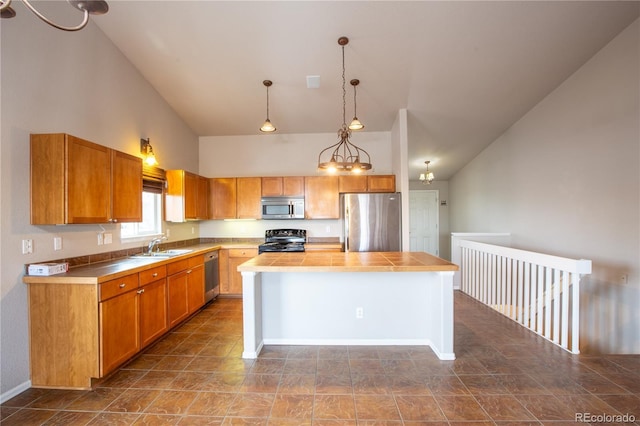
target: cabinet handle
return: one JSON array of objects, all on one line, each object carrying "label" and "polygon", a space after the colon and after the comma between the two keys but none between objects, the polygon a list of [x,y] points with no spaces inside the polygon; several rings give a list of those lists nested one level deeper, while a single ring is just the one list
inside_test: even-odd
[{"label": "cabinet handle", "polygon": [[137,291],[137,294],[142,294],[146,291],[143,289],[141,289]]},{"label": "cabinet handle", "polygon": [[188,274],[192,273],[192,270],[188,270],[187,273]]},{"label": "cabinet handle", "polygon": [[125,288],[126,287],[126,283],[122,283],[118,286],[121,288]]},{"label": "cabinet handle", "polygon": [[157,277],[158,275],[158,273],[154,273],[153,272],[152,277]]}]

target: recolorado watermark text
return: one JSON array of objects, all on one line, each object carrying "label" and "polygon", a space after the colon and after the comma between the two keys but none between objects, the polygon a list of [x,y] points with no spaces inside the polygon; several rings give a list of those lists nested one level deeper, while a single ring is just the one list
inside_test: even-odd
[{"label": "recolorado watermark text", "polygon": [[575,413],[575,422],[596,423],[635,423],[636,417],[632,414],[627,413],[625,414],[597,414],[585,412],[583,413]]}]

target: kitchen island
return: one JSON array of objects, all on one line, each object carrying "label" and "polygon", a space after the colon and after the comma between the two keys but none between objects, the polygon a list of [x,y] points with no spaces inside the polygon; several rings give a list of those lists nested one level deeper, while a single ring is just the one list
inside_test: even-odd
[{"label": "kitchen island", "polygon": [[429,345],[440,359],[455,359],[453,347],[453,275],[458,266],[440,258],[421,252],[405,252],[335,253],[308,252],[304,253],[264,253],[238,266],[243,278],[244,345],[243,358],[257,358],[263,345]]}]

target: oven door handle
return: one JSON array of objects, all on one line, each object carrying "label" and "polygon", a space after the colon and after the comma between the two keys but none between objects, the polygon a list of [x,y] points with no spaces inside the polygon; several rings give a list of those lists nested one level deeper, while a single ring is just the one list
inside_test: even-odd
[{"label": "oven door handle", "polygon": [[289,202],[289,217],[293,217],[294,213],[294,206],[292,202]]}]

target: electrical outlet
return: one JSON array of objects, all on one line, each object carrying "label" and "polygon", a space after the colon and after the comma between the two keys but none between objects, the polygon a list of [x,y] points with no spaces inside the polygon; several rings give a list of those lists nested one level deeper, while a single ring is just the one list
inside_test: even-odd
[{"label": "electrical outlet", "polygon": [[103,233],[98,233],[97,236],[97,244],[99,245],[103,245],[104,243],[104,237]]},{"label": "electrical outlet", "polygon": [[112,233],[105,233],[104,236],[103,240],[104,244],[111,244],[112,242]]},{"label": "electrical outlet", "polygon": [[191,234],[195,234],[195,227],[191,227]]},{"label": "electrical outlet", "polygon": [[63,249],[62,248],[62,241],[61,237],[54,237],[54,249],[55,251]]},{"label": "electrical outlet", "polygon": [[31,239],[23,239],[22,242],[22,254],[32,254],[33,252],[33,240]]},{"label": "electrical outlet", "polygon": [[170,230],[171,229],[167,228],[165,233],[167,238],[171,237],[170,236]]},{"label": "electrical outlet", "polygon": [[363,319],[363,307],[357,307],[356,310],[356,319]]}]

